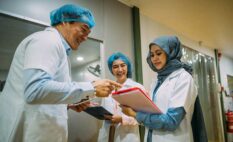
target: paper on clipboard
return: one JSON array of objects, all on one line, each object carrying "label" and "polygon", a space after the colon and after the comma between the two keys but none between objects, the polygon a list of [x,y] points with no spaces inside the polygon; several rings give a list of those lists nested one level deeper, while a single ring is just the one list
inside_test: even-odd
[{"label": "paper on clipboard", "polygon": [[112,94],[113,99],[114,99],[122,105],[125,105],[130,107],[136,111],[146,112],[153,113],[161,113],[160,109],[156,106],[144,91],[137,87],[132,87],[134,88],[130,88],[114,92]]}]

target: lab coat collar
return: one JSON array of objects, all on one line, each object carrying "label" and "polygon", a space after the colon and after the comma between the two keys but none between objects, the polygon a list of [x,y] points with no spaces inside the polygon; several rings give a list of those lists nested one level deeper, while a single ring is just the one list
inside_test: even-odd
[{"label": "lab coat collar", "polygon": [[170,74],[168,77],[169,80],[175,77],[181,73],[179,72],[183,72],[185,70],[182,68],[179,69]]},{"label": "lab coat collar", "polygon": [[59,32],[56,28],[52,27],[49,27],[44,30],[46,30],[54,32],[60,36],[62,43],[66,51],[67,56],[69,56],[71,53],[71,48],[67,42],[64,38]]},{"label": "lab coat collar", "polygon": [[71,48],[70,47],[64,38],[61,36],[62,43],[66,51],[67,56],[69,56],[71,53]]},{"label": "lab coat collar", "polygon": [[[181,72],[186,71],[182,68],[179,69],[171,73],[164,81],[161,85],[160,87],[165,85],[166,84],[172,79],[178,76],[178,74],[179,76]],[[157,83],[157,81],[155,85],[154,83],[154,87],[155,87]]]},{"label": "lab coat collar", "polygon": [[[171,79],[174,79],[172,78],[179,76],[177,75],[181,75],[179,74],[185,70],[182,68],[179,69],[171,73],[164,81],[160,86],[157,91],[156,94],[160,94],[159,93],[161,89],[162,88],[166,87],[169,83]],[[150,94],[151,94],[155,93],[154,92],[154,88],[156,87],[157,82],[156,80],[155,84],[152,85],[152,87],[153,89],[151,89]],[[153,96],[153,95],[151,97],[152,100]],[[156,102],[156,99],[153,101]]]},{"label": "lab coat collar", "polygon": [[[173,72],[166,78],[162,84],[162,85],[166,82],[180,74],[180,72],[184,71],[184,69],[182,68],[179,69]],[[153,82],[151,85],[151,88],[154,88],[155,87],[157,83],[157,79],[154,81]],[[154,93],[152,92],[151,92],[152,94]]]}]

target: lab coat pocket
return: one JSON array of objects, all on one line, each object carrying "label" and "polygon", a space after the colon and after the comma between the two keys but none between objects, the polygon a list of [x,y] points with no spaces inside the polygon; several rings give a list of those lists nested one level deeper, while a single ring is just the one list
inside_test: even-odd
[{"label": "lab coat pocket", "polygon": [[31,115],[31,118],[27,118],[25,125],[25,128],[24,141],[29,142],[33,141],[34,142],[38,142],[53,141],[60,142],[67,141],[67,119],[66,117],[62,117],[50,116],[40,112],[36,112]]}]

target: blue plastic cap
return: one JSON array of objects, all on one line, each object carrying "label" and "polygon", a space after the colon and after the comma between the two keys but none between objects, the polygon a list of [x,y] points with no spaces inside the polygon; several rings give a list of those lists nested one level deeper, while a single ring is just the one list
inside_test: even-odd
[{"label": "blue plastic cap", "polygon": [[112,70],[112,66],[114,61],[117,60],[122,60],[127,66],[128,71],[127,72],[127,78],[132,78],[132,68],[131,63],[127,56],[126,57],[123,53],[119,52],[116,52],[118,53],[113,53],[108,59],[108,67],[111,72],[112,73],[113,73]]},{"label": "blue plastic cap", "polygon": [[51,25],[53,26],[63,22],[80,22],[84,23],[88,25],[90,29],[95,26],[95,22],[94,17],[90,10],[87,9],[83,7],[75,5],[69,4],[67,4],[57,9],[53,10],[50,14]]}]

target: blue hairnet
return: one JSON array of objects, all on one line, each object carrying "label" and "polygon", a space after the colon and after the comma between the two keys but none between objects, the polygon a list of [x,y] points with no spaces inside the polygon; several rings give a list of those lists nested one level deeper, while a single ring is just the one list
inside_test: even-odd
[{"label": "blue hairnet", "polygon": [[120,59],[118,60],[122,60],[127,66],[127,71],[128,69],[127,74],[127,78],[131,78],[132,76],[132,69],[130,61],[125,55],[119,52],[115,53],[113,53],[108,59],[108,67],[112,74],[112,66],[114,61]]},{"label": "blue hairnet", "polygon": [[91,28],[95,26],[95,23],[93,15],[89,10],[80,6],[69,4],[67,4],[57,9],[53,10],[50,14],[51,25],[53,26],[63,22],[81,22],[86,24]]}]

